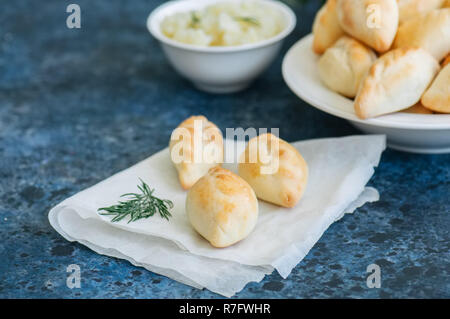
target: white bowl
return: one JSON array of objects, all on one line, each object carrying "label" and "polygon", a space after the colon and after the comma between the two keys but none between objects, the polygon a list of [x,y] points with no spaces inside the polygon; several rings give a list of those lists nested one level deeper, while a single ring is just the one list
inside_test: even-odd
[{"label": "white bowl", "polygon": [[287,53],[283,61],[282,71],[285,82],[294,93],[309,104],[325,112],[350,121],[354,126],[367,133],[376,134],[383,134],[387,136],[388,144],[391,148],[403,151],[418,153],[450,153],[450,115],[430,115],[403,113],[396,113],[367,120],[360,120],[354,112],[353,101],[334,92],[323,85],[319,77],[317,64],[319,56],[312,52],[313,35],[308,35],[296,43]]},{"label": "white bowl", "polygon": [[[220,47],[205,47],[181,43],[168,38],[161,32],[160,25],[164,18],[177,12],[183,12],[200,9],[204,7],[225,0],[181,0],[177,1],[170,1],[156,8],[149,16],[147,20],[147,28],[154,37],[159,40],[166,55],[173,66],[181,75],[190,80],[200,89],[214,93],[230,93],[244,89],[259,75],[268,67],[277,55],[281,47],[283,39],[295,28],[296,18],[292,10],[281,2],[268,0],[259,0],[278,10],[285,16],[285,29],[275,37],[256,43],[236,46]],[[227,0],[231,2],[240,0]]]}]

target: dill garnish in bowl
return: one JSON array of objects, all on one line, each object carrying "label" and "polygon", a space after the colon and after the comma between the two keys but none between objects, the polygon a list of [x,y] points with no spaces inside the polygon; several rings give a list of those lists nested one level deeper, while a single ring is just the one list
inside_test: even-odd
[{"label": "dill garnish in bowl", "polygon": [[248,17],[244,16],[242,17],[234,17],[234,20],[241,22],[243,22],[257,26],[260,26],[259,20],[253,17]]},{"label": "dill garnish in bowl", "polygon": [[190,28],[197,28],[199,25],[201,21],[199,16],[195,13],[197,12],[192,12],[191,15],[191,21],[189,25]]}]

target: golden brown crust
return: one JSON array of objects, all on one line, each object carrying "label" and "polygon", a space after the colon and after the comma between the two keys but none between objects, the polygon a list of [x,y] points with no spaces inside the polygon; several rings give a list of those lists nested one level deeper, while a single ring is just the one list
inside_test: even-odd
[{"label": "golden brown crust", "polygon": [[343,36],[330,48],[321,57],[318,64],[319,74],[323,83],[332,90],[350,98],[354,98],[356,94],[362,78],[378,56],[372,50],[356,40],[347,36]]},{"label": "golden brown crust", "polygon": [[[188,189],[212,167],[220,165],[223,161],[223,138],[220,129],[213,123],[203,116],[191,116],[182,122],[173,132],[171,138],[169,145],[171,158],[178,172],[180,183],[183,189]],[[217,152],[214,156],[204,159],[201,151],[205,151],[208,147],[210,150],[213,146]],[[201,130],[196,134],[201,134],[200,145],[196,145],[195,140],[195,127],[196,123],[201,125]],[[195,154],[198,151],[197,159]]]},{"label": "golden brown crust", "polygon": [[422,104],[427,108],[433,111],[440,113],[450,113],[450,64],[443,68],[434,81],[429,89],[426,91],[421,100]]},{"label": "golden brown crust", "polygon": [[338,0],[337,10],[338,14],[338,18],[341,26],[344,31],[359,40],[381,53],[386,52],[391,46],[397,32],[399,17],[398,5],[396,0]]},{"label": "golden brown crust", "polygon": [[405,22],[399,27],[397,35],[393,45],[394,48],[409,47],[420,47],[426,50],[431,54],[439,61],[440,61],[450,53],[450,8],[433,10],[425,14],[418,15],[417,17],[410,19]]},{"label": "golden brown crust", "polygon": [[363,80],[354,104],[355,112],[359,118],[365,119],[399,111],[407,108],[417,103],[439,70],[439,65],[435,59],[428,53],[424,50],[419,48],[401,48],[389,52],[382,56],[373,64],[364,80]]},{"label": "golden brown crust", "polygon": [[218,167],[209,170],[209,172],[204,176],[189,190],[186,201],[186,210],[189,220],[196,231],[211,243],[215,247],[227,247],[245,238],[252,230],[256,224],[258,213],[258,203],[255,193],[247,182],[232,172],[222,168]]},{"label": "golden brown crust", "polygon": [[431,11],[442,7],[445,1],[446,0],[397,0],[399,7],[399,19],[400,23],[402,23],[421,14],[425,14]]},{"label": "golden brown crust", "polygon": [[442,67],[444,67],[450,63],[450,53],[443,61],[442,63]]},{"label": "golden brown crust", "polygon": [[358,95],[355,101],[354,105],[355,111],[358,117],[362,119],[366,119],[372,117],[370,110],[367,106],[370,102],[372,93],[376,88],[381,77],[383,71],[391,66],[397,61],[406,55],[410,50],[405,48],[400,50],[391,51],[386,54],[378,59],[370,68],[366,77],[359,90]]},{"label": "golden brown crust", "polygon": [[[241,156],[238,168],[240,176],[250,184],[255,192],[258,198],[277,205],[285,207],[292,207],[296,205],[304,194],[308,178],[308,167],[306,162],[297,150],[293,146],[286,142],[271,134],[263,134],[250,140],[246,149]],[[265,156],[260,158],[261,151]],[[265,152],[266,149],[270,149],[270,152]],[[256,153],[256,157],[251,155]],[[269,168],[269,170],[263,170]]]},{"label": "golden brown crust", "polygon": [[402,112],[406,113],[417,114],[432,114],[434,113],[430,110],[424,107],[421,103],[417,103],[417,104],[409,108],[402,111]]},{"label": "golden brown crust", "polygon": [[323,54],[327,48],[331,47],[344,33],[342,29],[339,24],[336,8],[337,4],[337,0],[328,0],[324,6],[319,10],[315,18],[313,26],[313,35],[314,33],[313,48],[314,52],[318,54]]},{"label": "golden brown crust", "polygon": [[229,196],[239,194],[246,195],[249,199],[253,193],[249,187],[248,183],[237,175],[226,169],[219,167],[211,168],[208,173],[216,178],[216,185],[218,189],[225,195]]}]

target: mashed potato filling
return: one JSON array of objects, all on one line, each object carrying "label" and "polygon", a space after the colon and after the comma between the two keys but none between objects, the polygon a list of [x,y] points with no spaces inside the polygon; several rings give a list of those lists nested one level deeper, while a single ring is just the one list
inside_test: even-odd
[{"label": "mashed potato filling", "polygon": [[161,24],[161,30],[164,35],[176,41],[189,44],[204,46],[233,46],[254,43],[274,37],[282,31],[285,27],[282,13],[265,3],[257,1],[242,1],[238,2],[220,2],[216,4],[208,6],[201,10],[186,12],[179,12],[165,18]]}]

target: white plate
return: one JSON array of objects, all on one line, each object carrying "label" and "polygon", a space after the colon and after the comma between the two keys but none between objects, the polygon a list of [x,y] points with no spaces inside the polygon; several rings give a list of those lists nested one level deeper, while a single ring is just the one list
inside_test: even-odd
[{"label": "white plate", "polygon": [[450,153],[450,115],[431,115],[400,113],[396,113],[367,120],[360,120],[354,112],[353,101],[334,92],[323,85],[319,77],[317,64],[319,57],[312,50],[313,35],[308,35],[299,41],[289,50],[284,58],[282,69],[284,80],[292,91],[303,100],[322,111],[347,120],[356,127],[367,133],[374,134],[387,134],[388,145],[392,148],[404,151],[419,153]]}]

